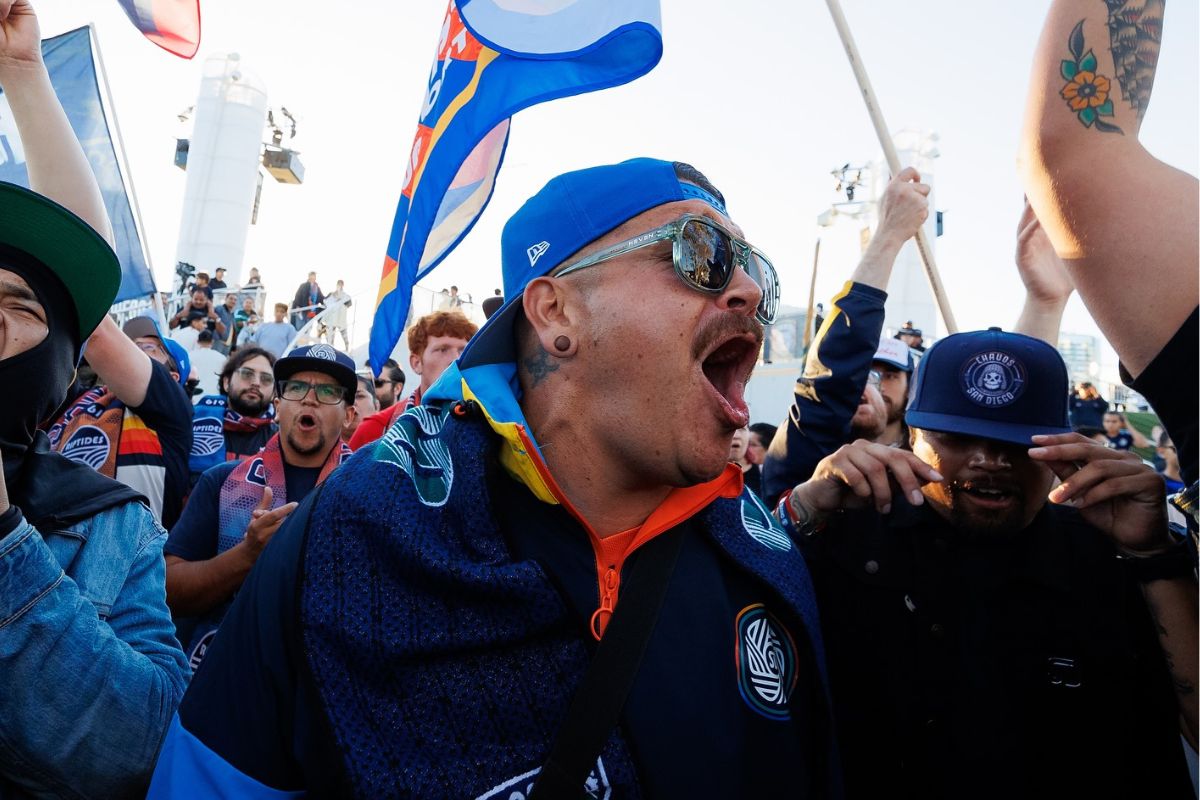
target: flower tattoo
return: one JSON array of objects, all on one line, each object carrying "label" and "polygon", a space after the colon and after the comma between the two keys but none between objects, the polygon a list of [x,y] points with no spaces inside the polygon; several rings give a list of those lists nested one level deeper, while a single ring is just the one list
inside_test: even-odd
[{"label": "flower tattoo", "polygon": [[1060,90],[1060,94],[1085,127],[1095,127],[1098,131],[1123,134],[1119,127],[1100,119],[1114,116],[1114,105],[1110,96],[1111,82],[1109,78],[1096,72],[1097,60],[1092,50],[1084,51],[1083,21],[1079,21],[1070,34],[1068,45],[1073,58],[1063,60],[1060,67],[1061,73],[1067,84]]}]

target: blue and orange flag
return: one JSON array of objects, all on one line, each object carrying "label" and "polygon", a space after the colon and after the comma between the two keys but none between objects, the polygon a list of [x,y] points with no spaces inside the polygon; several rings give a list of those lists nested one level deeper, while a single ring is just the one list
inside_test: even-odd
[{"label": "blue and orange flag", "polygon": [[199,0],[117,0],[130,20],[150,41],[171,53],[186,59],[194,57],[199,47],[201,26]]},{"label": "blue and orange flag", "polygon": [[662,57],[659,0],[451,0],[443,25],[386,252],[370,341],[370,360],[377,374],[404,332],[414,284],[435,268],[471,229],[489,202],[504,155],[512,114],[533,104],[624,84],[649,72]]}]

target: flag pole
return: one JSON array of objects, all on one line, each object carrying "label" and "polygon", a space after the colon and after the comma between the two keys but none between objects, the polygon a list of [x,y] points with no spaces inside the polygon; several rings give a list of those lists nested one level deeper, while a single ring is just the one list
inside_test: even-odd
[{"label": "flag pole", "polygon": [[816,241],[808,300],[802,349],[806,352],[812,340],[815,306],[815,291],[821,239],[819,236]]},{"label": "flag pole", "polygon": [[[897,152],[858,50],[838,0],[825,0],[845,50],[881,146],[890,171],[893,176],[902,170]],[[934,260],[933,252],[924,228],[917,229],[915,240],[917,248],[935,299],[948,333],[956,333],[958,328]]]}]

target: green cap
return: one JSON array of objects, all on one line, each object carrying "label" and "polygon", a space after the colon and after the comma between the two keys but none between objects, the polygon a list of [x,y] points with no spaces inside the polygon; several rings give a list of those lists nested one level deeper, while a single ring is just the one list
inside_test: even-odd
[{"label": "green cap", "polygon": [[120,286],[122,273],[118,257],[110,245],[86,222],[67,209],[40,194],[11,183],[0,181],[0,243],[24,252],[38,260],[57,276],[74,302],[81,339],[86,339],[97,327],[111,306]]}]

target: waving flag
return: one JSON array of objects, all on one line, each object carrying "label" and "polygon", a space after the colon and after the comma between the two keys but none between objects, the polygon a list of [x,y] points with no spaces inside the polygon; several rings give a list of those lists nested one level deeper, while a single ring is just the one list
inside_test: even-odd
[{"label": "waving flag", "polygon": [[[122,268],[122,279],[116,301],[148,296],[155,291],[154,279],[149,269],[113,141],[103,107],[93,55],[90,28],[84,27],[42,41],[42,54],[51,82],[97,180],[113,230],[116,251]],[[6,98],[0,89],[0,180],[29,187],[24,151]]]},{"label": "waving flag", "polygon": [[199,0],[118,0],[129,19],[149,40],[171,53],[190,60],[198,50],[201,30]]},{"label": "waving flag", "polygon": [[522,109],[541,102],[620,85],[647,73],[663,55],[658,0],[453,0],[446,14],[385,257],[370,343],[371,362],[377,373],[404,331],[413,285],[440,263],[475,224],[491,196],[507,142],[511,115]]}]

